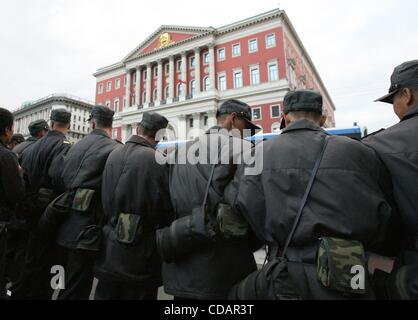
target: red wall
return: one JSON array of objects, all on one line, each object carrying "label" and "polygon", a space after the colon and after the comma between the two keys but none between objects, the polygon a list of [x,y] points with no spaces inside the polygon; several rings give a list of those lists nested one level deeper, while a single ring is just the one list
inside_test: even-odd
[{"label": "red wall", "polygon": [[283,103],[281,100],[280,102],[272,103],[261,105],[255,105],[251,106],[253,108],[257,108],[261,107],[262,111],[261,110],[262,115],[262,119],[260,120],[254,121],[254,123],[263,128],[263,132],[266,133],[271,133],[271,128],[274,122],[279,122],[280,124],[281,118],[271,118],[271,114],[270,112],[271,106],[275,105],[279,105],[282,112],[283,114]]},{"label": "red wall", "polygon": [[[102,103],[102,105],[105,105],[106,101],[110,101],[111,103],[111,109],[113,110],[114,106],[113,103],[115,98],[119,97],[120,108],[124,107],[123,106],[123,100],[125,96],[126,92],[126,89],[124,85],[125,77],[125,75],[118,75],[120,76],[110,78],[106,80],[97,83],[96,86],[96,104]],[[106,92],[106,86],[109,81],[113,82],[112,83],[112,89],[110,92]],[[119,89],[115,89],[116,85],[116,79],[120,79],[121,83]],[[103,93],[99,95],[99,84],[103,84]]]},{"label": "red wall", "polygon": [[[196,36],[196,34],[191,34],[177,33],[169,32],[169,33],[171,36],[171,40],[175,42],[180,42],[189,38]],[[159,48],[160,44],[160,40],[159,37],[158,38],[154,40],[151,44],[142,50],[141,49],[141,54],[148,53],[154,51],[154,50]]]}]

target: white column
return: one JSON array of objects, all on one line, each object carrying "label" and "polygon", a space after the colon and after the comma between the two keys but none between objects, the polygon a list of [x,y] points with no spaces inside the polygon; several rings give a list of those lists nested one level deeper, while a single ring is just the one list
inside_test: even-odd
[{"label": "white column", "polygon": [[208,113],[207,111],[208,119],[208,127],[211,128],[217,125],[216,115],[216,111],[209,111]]},{"label": "white column", "polygon": [[196,130],[200,130],[201,128],[201,114],[199,113],[194,113],[193,116],[193,129]]},{"label": "white column", "polygon": [[201,92],[201,67],[200,50],[201,49],[197,48],[195,50],[195,93],[198,94]]},{"label": "white column", "polygon": [[125,97],[126,101],[126,109],[130,107],[130,93],[131,75],[131,71],[129,70],[125,71],[127,72],[126,91]]},{"label": "white column", "polygon": [[158,71],[157,90],[157,101],[160,103],[162,99],[163,95],[163,67],[162,60],[159,60],[158,63]]},{"label": "white column", "polygon": [[180,115],[178,118],[177,136],[177,140],[186,140],[187,138],[187,130],[186,115]]},{"label": "white column", "polygon": [[152,72],[152,68],[150,63],[148,64],[147,65],[147,72],[146,89],[146,100],[147,108],[151,100],[152,95],[151,88],[151,81],[153,77]]},{"label": "white column", "polygon": [[139,124],[136,123],[132,124],[132,129],[131,136],[134,135],[138,134],[137,133],[137,129],[138,125]]},{"label": "white column", "polygon": [[126,125],[122,125],[122,143],[125,143],[126,142],[128,138],[127,137],[127,127]]},{"label": "white column", "polygon": [[209,78],[210,82],[209,86],[209,90],[214,90],[215,88],[215,58],[214,45],[210,45],[209,48]]},{"label": "white column", "polygon": [[174,56],[170,56],[169,61],[169,99],[171,99],[171,103],[173,99],[175,94],[175,90],[174,85],[175,85],[174,80],[175,79],[174,76],[175,71],[174,70]]},{"label": "white column", "polygon": [[135,89],[136,105],[140,106],[140,98],[141,90],[140,92],[141,75],[141,70],[139,65],[136,69],[136,85]]},{"label": "white column", "polygon": [[187,56],[186,52],[183,52],[181,57],[182,61],[181,80],[187,83],[182,83],[183,91],[182,97],[186,97],[186,95],[188,95],[187,89],[188,91],[187,80]]}]

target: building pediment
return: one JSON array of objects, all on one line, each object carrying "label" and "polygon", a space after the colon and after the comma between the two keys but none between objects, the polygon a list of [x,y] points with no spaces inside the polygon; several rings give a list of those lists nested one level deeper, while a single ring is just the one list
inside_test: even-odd
[{"label": "building pediment", "polygon": [[185,41],[214,31],[215,30],[212,28],[192,27],[176,26],[162,26],[158,29],[143,42],[128,54],[123,60],[125,62],[129,61],[143,55],[149,54],[158,50],[160,50]]}]

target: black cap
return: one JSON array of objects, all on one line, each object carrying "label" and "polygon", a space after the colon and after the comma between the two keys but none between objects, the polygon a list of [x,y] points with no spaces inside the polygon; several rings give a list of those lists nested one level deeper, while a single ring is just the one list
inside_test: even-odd
[{"label": "black cap", "polygon": [[93,118],[99,120],[105,120],[103,121],[109,120],[113,120],[113,118],[114,114],[116,113],[109,108],[104,106],[95,106],[91,111],[89,119],[86,121],[91,121]]},{"label": "black cap", "polygon": [[19,144],[25,141],[24,136],[21,134],[13,134],[11,141],[12,142],[17,142]]},{"label": "black cap", "polygon": [[63,109],[58,109],[52,110],[50,120],[51,120],[63,123],[70,123],[71,121],[71,113],[67,111],[68,110],[61,108]]},{"label": "black cap", "polygon": [[157,132],[158,131],[162,129],[166,129],[168,125],[169,121],[163,116],[155,112],[149,111],[151,112],[145,112],[143,115],[142,122],[141,120],[140,125],[149,130]]},{"label": "black cap", "polygon": [[46,120],[40,119],[41,120],[37,120],[30,123],[28,127],[31,136],[33,136],[42,131],[43,130],[49,130],[49,126]]},{"label": "black cap", "polygon": [[410,86],[418,86],[418,60],[413,60],[404,63],[400,65],[395,68],[391,77],[391,85],[389,89],[389,93],[382,97],[374,101],[378,101],[393,104],[393,99],[396,93],[401,89],[406,88]]},{"label": "black cap", "polygon": [[247,125],[247,129],[250,129],[256,131],[260,131],[261,129],[259,126],[255,125],[252,121],[252,116],[251,107],[246,104],[245,103],[238,100],[231,99],[224,102],[219,108],[217,112],[217,117],[221,116],[222,115],[236,113],[238,117],[239,117],[246,121]]},{"label": "black cap", "polygon": [[284,113],[287,114],[290,112],[296,112],[300,111],[311,112],[322,114],[323,100],[322,95],[318,92],[311,90],[298,90],[287,93],[284,99]]}]

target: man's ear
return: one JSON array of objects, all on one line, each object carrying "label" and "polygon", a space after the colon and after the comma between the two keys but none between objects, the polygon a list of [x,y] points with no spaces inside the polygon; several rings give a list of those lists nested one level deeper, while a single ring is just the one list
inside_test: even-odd
[{"label": "man's ear", "polygon": [[406,104],[407,102],[407,106],[411,106],[414,102],[414,96],[413,92],[410,88],[406,88],[404,89],[402,94],[405,98]]},{"label": "man's ear", "polygon": [[327,117],[324,115],[322,115],[320,121],[320,127],[324,127],[325,124],[327,120]]}]

